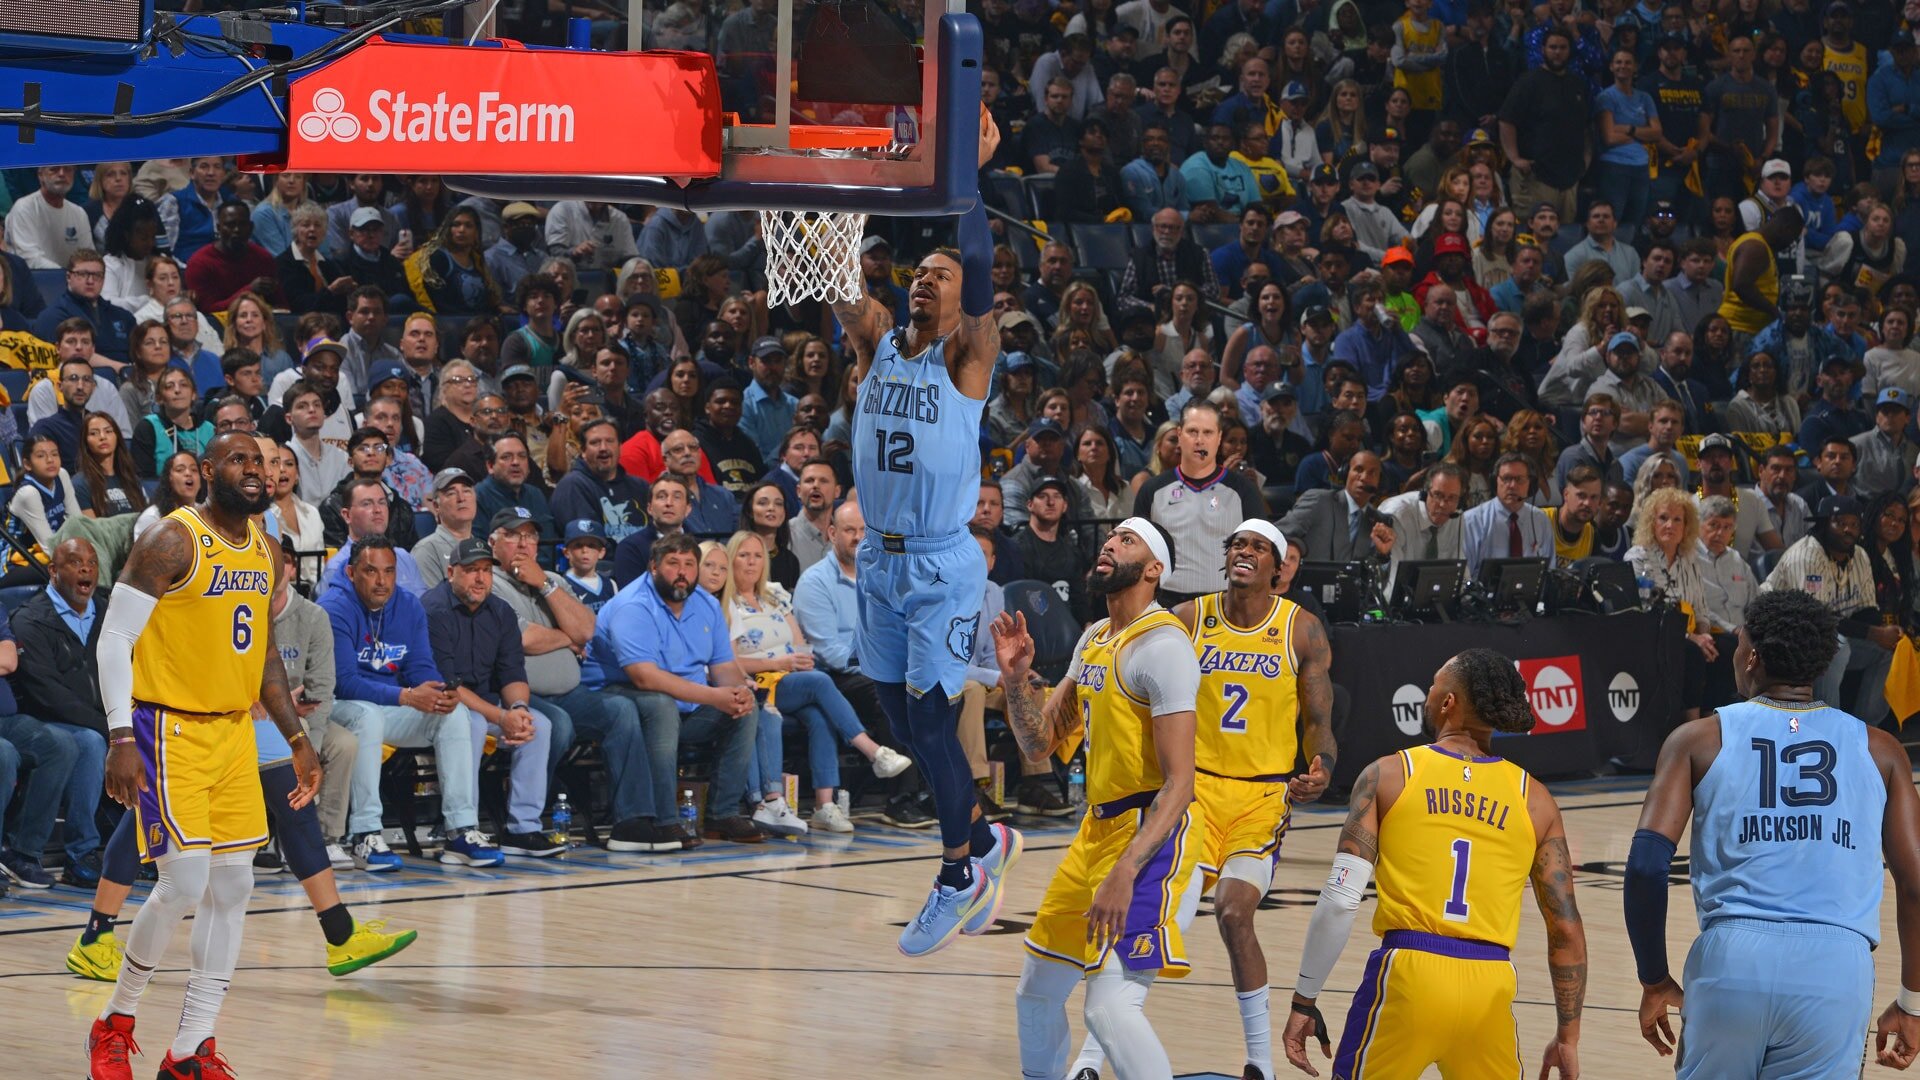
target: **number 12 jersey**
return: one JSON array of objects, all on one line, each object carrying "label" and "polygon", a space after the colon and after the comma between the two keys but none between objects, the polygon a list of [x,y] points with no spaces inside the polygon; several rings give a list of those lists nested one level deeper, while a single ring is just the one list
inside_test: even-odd
[{"label": "number 12 jersey", "polygon": [[890,334],[878,344],[870,370],[858,389],[852,447],[854,478],[867,527],[892,536],[938,538],[964,531],[972,519],[978,498],[981,467],[980,424],[985,402],[962,394],[952,381],[944,355],[949,340],[939,339],[913,359],[901,356],[896,343],[898,336]]}]

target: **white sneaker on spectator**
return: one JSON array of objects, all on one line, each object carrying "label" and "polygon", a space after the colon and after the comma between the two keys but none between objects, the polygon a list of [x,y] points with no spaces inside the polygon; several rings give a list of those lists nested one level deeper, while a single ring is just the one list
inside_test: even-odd
[{"label": "white sneaker on spectator", "polygon": [[332,869],[339,871],[353,869],[355,865],[352,855],[339,843],[327,843],[326,848],[326,854]]},{"label": "white sneaker on spectator", "polygon": [[912,766],[912,762],[910,758],[889,747],[881,746],[871,763],[874,775],[880,779],[887,779],[896,776]]},{"label": "white sneaker on spectator", "polygon": [[782,796],[770,801],[762,801],[756,808],[752,816],[752,822],[767,834],[780,836],[798,836],[808,833],[807,823],[794,813]]},{"label": "white sneaker on spectator", "polygon": [[811,818],[811,828],[832,833],[850,833],[854,831],[854,827],[849,817],[837,804],[831,803],[816,808]]}]

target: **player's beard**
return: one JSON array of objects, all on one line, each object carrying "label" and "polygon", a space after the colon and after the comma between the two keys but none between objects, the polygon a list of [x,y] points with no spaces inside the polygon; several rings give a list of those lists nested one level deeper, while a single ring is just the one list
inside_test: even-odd
[{"label": "player's beard", "polygon": [[1087,587],[1090,594],[1097,596],[1103,596],[1115,594],[1136,584],[1141,580],[1145,567],[1138,563],[1122,563],[1116,561],[1113,570],[1103,573],[1096,569],[1088,578]]},{"label": "player's beard", "polygon": [[220,509],[234,514],[250,516],[266,512],[272,505],[271,485],[262,484],[262,494],[256,499],[251,499],[238,487],[224,484],[216,480],[211,487],[212,500]]}]

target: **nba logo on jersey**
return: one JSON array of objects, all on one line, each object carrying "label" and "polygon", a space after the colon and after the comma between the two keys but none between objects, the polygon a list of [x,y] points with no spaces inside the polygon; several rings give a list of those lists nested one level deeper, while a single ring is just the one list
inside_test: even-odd
[{"label": "nba logo on jersey", "polygon": [[1789,728],[1791,733],[1798,733],[1800,727],[1800,723],[1798,717],[1789,717]]},{"label": "nba logo on jersey", "polygon": [[1463,778],[1463,782],[1472,782],[1472,770],[1470,766],[1463,766],[1462,770]]}]

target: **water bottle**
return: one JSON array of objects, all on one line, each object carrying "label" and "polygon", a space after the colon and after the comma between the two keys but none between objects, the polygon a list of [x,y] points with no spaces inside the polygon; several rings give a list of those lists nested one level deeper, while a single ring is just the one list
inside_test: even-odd
[{"label": "water bottle", "polygon": [[1077,752],[1070,763],[1068,779],[1068,800],[1076,817],[1084,816],[1087,807],[1084,753]]},{"label": "water bottle", "polygon": [[1651,578],[1645,575],[1637,575],[1637,581],[1638,591],[1642,608],[1647,609],[1651,607],[1654,584]]},{"label": "water bottle", "polygon": [[573,817],[567,794],[563,792],[557,795],[555,805],[551,815],[552,829],[567,838],[567,846],[572,847],[571,834],[571,828]]},{"label": "water bottle", "polygon": [[694,800],[693,790],[689,789],[683,789],[680,796],[678,811],[682,829],[685,835],[690,836],[697,835],[698,810]]},{"label": "water bottle", "polygon": [[911,146],[917,143],[919,136],[917,123],[908,107],[903,104],[895,107],[893,119],[894,143],[900,146]]}]

